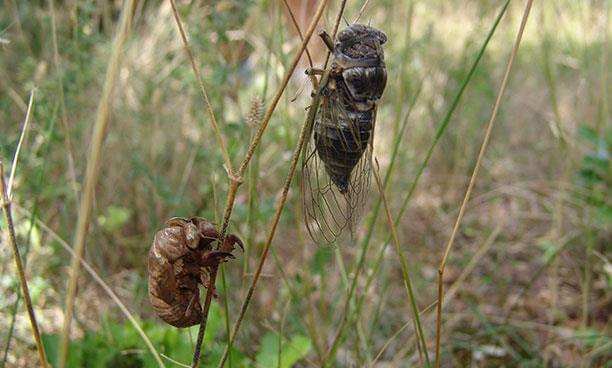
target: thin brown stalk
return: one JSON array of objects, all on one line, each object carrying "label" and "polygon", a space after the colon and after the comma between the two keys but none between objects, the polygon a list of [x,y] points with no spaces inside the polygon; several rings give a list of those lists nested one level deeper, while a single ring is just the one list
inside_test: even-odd
[{"label": "thin brown stalk", "polygon": [[[241,311],[233,329],[230,339],[230,343],[226,348],[218,367],[223,367],[252,297],[270,248],[286,199],[289,188],[294,175],[304,142],[309,138],[316,114],[320,97],[318,93],[312,99],[309,112],[301,131],[299,140],[291,161],[290,170],[277,205],[276,212],[271,224],[269,233],[255,273],[245,299],[241,307]],[[282,83],[280,92],[274,98],[272,104],[266,113],[259,129],[254,138],[243,163],[240,168],[240,172],[244,172],[253,153],[268,123],[274,109],[290,77],[307,45],[328,1],[329,0],[322,0],[310,25],[301,46],[299,54],[294,58],[290,71],[285,77]],[[332,39],[336,35],[341,17],[344,11],[346,0],[343,0],[334,26]],[[320,85],[324,85],[330,75],[326,72],[321,78]],[[330,53],[328,52],[325,67],[329,59]]]},{"label": "thin brown stalk", "polygon": [[[247,309],[254,293],[255,288],[260,277],[265,262],[267,258],[274,235],[284,207],[289,189],[296,170],[304,143],[309,137],[310,133],[316,114],[320,98],[319,94],[315,94],[305,123],[302,128],[298,142],[292,156],[289,172],[286,178],[278,200],[276,206],[275,214],[270,225],[266,241],[250,286],[245,299],[241,307],[241,311],[238,318],[233,327],[229,345],[225,350],[218,367],[223,367],[238,332]],[[329,74],[325,73],[321,80],[321,85],[325,84]]]},{"label": "thin brown stalk", "polygon": [[[288,3],[287,0],[283,0],[283,2],[289,14],[293,24],[297,31],[301,41],[303,42],[304,38],[300,28],[299,24],[296,19],[292,9]],[[313,68],[313,61],[310,53],[307,46],[306,47],[305,52],[307,56],[309,64],[310,67]]]},{"label": "thin brown stalk", "polygon": [[80,203],[73,249],[76,255],[71,262],[69,279],[67,285],[64,320],[59,349],[59,367],[64,368],[67,360],[71,320],[73,315],[77,283],[81,264],[79,260],[84,255],[85,241],[92,211],[95,189],[98,180],[102,151],[102,146],[106,135],[111,107],[112,95],[116,82],[121,61],[123,46],[129,34],[131,26],[131,19],[135,4],[135,0],[126,0],[123,5],[119,29],[114,41],[105,79],[102,95],[98,107],[91,140],[91,148],[88,154],[84,188]]},{"label": "thin brown stalk", "polygon": [[64,136],[64,142],[67,153],[68,167],[68,172],[72,188],[75,196],[75,200],[78,201],[78,190],[72,143],[70,137],[70,132],[68,122],[63,83],[63,70],[59,54],[57,34],[56,17],[54,4],[54,0],[48,0],[51,19],[51,24],[53,52],[53,57],[58,79],[58,88],[61,111],[61,119]]},{"label": "thin brown stalk", "polygon": [[199,87],[205,103],[207,112],[209,116],[211,125],[213,129],[216,139],[221,151],[226,169],[229,175],[233,175],[233,171],[231,161],[222,135],[215,117],[213,109],[206,91],[202,76],[198,67],[190,45],[174,0],[170,0],[171,5],[174,18],[181,37],[184,49],[190,61],[194,73],[198,82]]},{"label": "thin brown stalk", "polygon": [[1,206],[3,210],[8,242],[12,250],[17,270],[24,301],[26,306],[35,342],[37,347],[40,363],[42,367],[48,367],[45,351],[42,342],[39,329],[36,318],[30,295],[26,277],[18,247],[17,247],[13,221],[11,211],[11,203],[8,195],[6,183],[4,177],[4,169],[2,161],[0,161],[0,189],[2,200]]},{"label": "thin brown stalk", "polygon": [[247,152],[246,156],[239,169],[239,178],[244,173],[264,132],[267,127],[271,117],[289,81],[289,80],[298,64],[302,54],[305,50],[308,43],[329,0],[322,0],[305,34],[302,43],[287,72],[284,77],[280,87],[276,94],[273,98],[267,110]]},{"label": "thin brown stalk", "polygon": [[[134,316],[113,291],[110,287],[93,268],[82,257],[79,260],[83,267],[108,295],[111,298],[141,337],[149,350],[160,367],[165,367],[161,359],[159,354],[146,334]],[[38,218],[35,219],[36,224],[63,247],[71,256],[73,259],[77,256],[68,243],[54,231]],[[17,210],[28,216],[32,215],[29,211],[15,204]]]},{"label": "thin brown stalk", "polygon": [[440,356],[441,322],[444,291],[443,286],[443,276],[447,260],[459,228],[481,165],[482,160],[488,144],[492,130],[507,84],[512,67],[517,53],[533,2],[533,0],[527,0],[520,25],[500,87],[497,96],[489,122],[488,122],[485,134],[476,162],[455,223],[438,270],[438,298],[436,326],[436,346],[435,350],[436,362],[435,360],[436,368],[440,367]]},{"label": "thin brown stalk", "polygon": [[353,23],[356,23],[360,18],[363,14],[366,8],[370,1],[371,0],[365,0],[358,12],[358,13]]},{"label": "thin brown stalk", "polygon": [[[226,203],[220,235],[219,243],[222,243],[224,237],[227,229],[232,212],[238,188],[240,186],[242,178],[267,126],[276,107],[293,73],[296,68],[303,53],[318,23],[329,0],[322,0],[305,35],[301,45],[285,75],[272,101],[267,109],[263,119],[249,146],[247,153],[237,172],[230,175],[230,186]],[[207,291],[203,308],[202,318],[195,347],[192,365],[195,368],[199,366],[202,344],[214,287],[210,287]],[[217,268],[213,268],[210,275],[211,285],[215,285],[217,273]],[[227,354],[233,341],[232,338],[224,356],[223,361],[227,358]],[[241,315],[238,321],[241,321],[243,315]]]},{"label": "thin brown stalk", "polygon": [[7,187],[7,196],[9,200],[12,200],[12,191],[18,160],[23,142],[28,129],[31,118],[31,112],[33,104],[34,98],[35,89],[33,89],[30,94],[28,105],[24,122],[19,140],[15,152],[13,159]]},{"label": "thin brown stalk", "polygon": [[413,290],[412,283],[408,270],[408,265],[404,253],[402,252],[397,232],[384,192],[384,188],[380,178],[378,160],[376,160],[376,166],[373,171],[379,193],[384,206],[387,222],[390,229],[392,237],[401,266],[403,279],[406,290],[411,306],[413,315],[412,318],[415,325],[418,339],[417,345],[420,345],[419,351],[422,351],[425,357],[426,366],[430,367],[430,362],[425,339],[419,316],[419,312]]}]

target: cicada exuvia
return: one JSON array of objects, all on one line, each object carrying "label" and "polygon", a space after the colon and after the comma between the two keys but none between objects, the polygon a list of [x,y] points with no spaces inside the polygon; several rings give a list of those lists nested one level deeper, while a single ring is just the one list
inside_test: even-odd
[{"label": "cicada exuvia", "polygon": [[371,159],[378,101],[381,97],[385,87],[387,77],[382,46],[388,39],[383,32],[372,27],[359,24],[352,24],[339,33],[334,43],[324,32],[322,37],[332,52],[330,69],[318,73],[323,75],[315,93],[319,94],[319,101],[310,140],[304,150],[302,166],[302,193],[305,223],[311,237],[319,244],[330,244],[336,241],[346,227],[352,229],[363,207],[369,188],[371,173]]}]

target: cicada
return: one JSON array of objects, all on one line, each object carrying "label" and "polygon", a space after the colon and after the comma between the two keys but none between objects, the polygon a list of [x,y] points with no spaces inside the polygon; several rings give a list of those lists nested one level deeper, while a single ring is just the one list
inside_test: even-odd
[{"label": "cicada", "polygon": [[188,327],[200,323],[202,316],[200,301],[199,285],[215,289],[209,276],[212,268],[233,257],[232,252],[236,244],[242,249],[242,243],[239,238],[232,234],[227,235],[217,250],[213,249],[213,243],[219,239],[219,234],[212,223],[202,218],[194,217],[192,218],[173,218],[167,221],[164,227],[156,233],[148,258],[148,266],[149,276],[148,281],[150,301],[157,315],[170,325],[177,327]]},{"label": "cicada", "polygon": [[309,142],[304,150],[302,166],[302,194],[305,222],[310,235],[316,243],[329,244],[335,242],[346,227],[352,229],[363,207],[369,188],[371,173],[371,159],[378,102],[385,88],[387,76],[384,60],[383,46],[387,40],[386,35],[378,29],[360,24],[352,24],[339,33],[335,42],[324,32],[320,34],[333,55],[328,70],[310,70],[310,75],[321,74],[321,79],[316,91],[319,95],[319,102]]}]

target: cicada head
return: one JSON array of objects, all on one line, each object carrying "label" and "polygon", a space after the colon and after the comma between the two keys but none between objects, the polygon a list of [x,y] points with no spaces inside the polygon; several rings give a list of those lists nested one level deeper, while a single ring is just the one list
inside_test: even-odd
[{"label": "cicada head", "polygon": [[387,36],[381,31],[373,27],[361,24],[355,23],[350,25],[339,33],[337,37],[339,42],[344,42],[348,40],[355,39],[363,39],[369,37],[373,37],[377,39],[380,44],[384,44],[387,40]]}]

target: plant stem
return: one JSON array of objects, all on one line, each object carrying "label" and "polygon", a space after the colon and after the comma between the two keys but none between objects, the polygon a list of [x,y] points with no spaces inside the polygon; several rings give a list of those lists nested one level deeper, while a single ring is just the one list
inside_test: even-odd
[{"label": "plant stem", "polygon": [[524,30],[533,2],[533,0],[527,0],[519,29],[510,56],[496,99],[491,116],[487,125],[485,135],[466,191],[455,223],[438,270],[438,298],[436,328],[436,368],[440,368],[440,353],[441,325],[443,298],[444,294],[443,289],[443,277],[446,263],[463,217],[466,208],[481,165],[482,159],[486,150],[503,95],[505,91],[514,60],[518,51]]},{"label": "plant stem", "polygon": [[379,173],[378,161],[376,159],[376,166],[374,169],[374,176],[384,207],[388,225],[391,230],[391,233],[402,270],[402,274],[407,293],[412,309],[414,322],[415,322],[417,334],[420,341],[421,349],[425,356],[426,366],[430,367],[430,362],[426,344],[419,316],[419,311],[416,302],[410,277],[408,270],[408,265],[405,257],[401,249],[397,232],[396,227],[393,222],[392,216],[385,196]]},{"label": "plant stem", "polygon": [[173,15],[179,31],[185,52],[186,52],[197,80],[210,119],[210,123],[212,127],[218,144],[221,151],[226,169],[230,176],[233,175],[233,171],[231,161],[222,135],[221,134],[216,118],[207,93],[205,87],[200,71],[198,67],[190,45],[179,14],[176,5],[175,0],[170,0]]},{"label": "plant stem", "polygon": [[[303,53],[329,0],[322,0],[306,33],[299,49],[285,75],[282,82],[264,116],[261,123],[250,144],[245,158],[238,169],[238,173],[229,173],[230,185],[219,238],[219,243],[222,245],[232,212],[237,191],[241,183],[242,178],[267,126],[276,107],[293,73],[296,68]],[[213,267],[211,271],[210,278],[211,286],[207,291],[203,308],[202,318],[194,352],[192,367],[195,368],[199,366],[201,351],[201,347],[206,327],[207,319],[217,274],[217,267]],[[230,339],[230,346],[226,347],[226,353],[231,347],[232,339]],[[227,360],[227,355],[225,355],[223,361]]]},{"label": "plant stem", "polygon": [[[223,367],[238,332],[247,309],[252,298],[253,294],[269,252],[272,241],[286,201],[287,196],[299,159],[305,141],[309,138],[318,107],[320,96],[317,92],[314,97],[305,122],[302,128],[298,142],[292,156],[289,172],[286,178],[278,200],[276,206],[275,214],[272,220],[266,241],[250,286],[245,299],[241,307],[241,311],[238,318],[233,327],[230,344],[225,350],[218,367]],[[325,85],[329,75],[328,71],[321,79],[321,85]]]},{"label": "plant stem", "polygon": [[[462,96],[469,82],[473,76],[480,61],[502,17],[505,13],[511,0],[506,0],[486,38],[458,92],[455,96],[449,109],[442,120],[437,129],[436,134],[428,150],[404,199],[395,221],[396,227],[403,215],[420,179],[432,156],[434,149],[447,128],[453,113],[457,107]],[[364,260],[371,237],[380,206],[380,199],[373,208],[371,221],[368,223],[366,235],[361,245],[362,249],[356,270],[354,275],[351,289],[348,294],[341,323],[335,336],[330,349],[324,361],[326,362],[329,357],[334,354],[346,326],[348,309],[348,304],[352,298],[357,279],[363,268]],[[390,235],[385,242],[383,249],[390,243]],[[382,251],[379,257],[382,260]],[[391,171],[387,171],[388,176]],[[385,186],[387,179],[385,178]]]},{"label": "plant stem", "polygon": [[[119,308],[124,315],[129,321],[141,337],[157,363],[161,368],[165,367],[159,354],[146,334],[134,316],[125,305],[113,291],[110,287],[94,269],[93,267],[82,258],[80,258],[79,261],[83,267],[90,275],[93,279],[107,294]],[[60,246],[74,258],[77,257],[75,253],[67,242],[35,215],[34,211],[31,212],[15,204],[16,209],[23,214],[30,216],[32,222],[37,224],[40,228],[48,233],[50,237],[57,241]]]},{"label": "plant stem", "polygon": [[130,32],[132,14],[136,0],[126,0],[123,5],[119,29],[114,41],[106,75],[101,99],[99,103],[92,135],[90,151],[88,155],[84,188],[79,209],[73,250],[76,254],[71,263],[65,303],[66,308],[60,342],[59,355],[59,368],[64,368],[67,360],[71,320],[72,320],[76,295],[77,282],[80,271],[80,264],[79,259],[83,257],[87,232],[89,225],[101,159],[102,147],[106,134],[110,114],[112,95],[117,78],[121,61],[123,46]]},{"label": "plant stem", "polygon": [[42,367],[48,367],[45,351],[42,342],[39,329],[37,322],[30,295],[26,277],[18,247],[17,247],[13,221],[11,211],[11,203],[8,195],[6,183],[4,177],[4,169],[3,164],[0,160],[0,194],[2,198],[1,206],[3,210],[6,227],[6,231],[9,244],[12,250],[20,282],[22,293],[28,314],[39,356],[40,363]]}]

